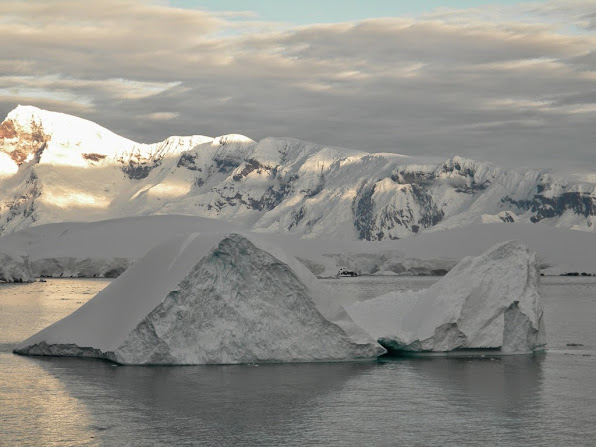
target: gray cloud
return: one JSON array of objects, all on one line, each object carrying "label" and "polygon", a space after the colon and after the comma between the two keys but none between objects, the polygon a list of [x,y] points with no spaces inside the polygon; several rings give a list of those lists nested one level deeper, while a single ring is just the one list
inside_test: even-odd
[{"label": "gray cloud", "polygon": [[537,14],[551,19],[556,23],[567,25],[571,24],[589,30],[596,29],[596,6],[592,0],[551,0],[543,3],[534,3],[526,5],[523,9],[526,13],[533,14]]},{"label": "gray cloud", "polygon": [[[137,141],[158,141],[170,135],[243,133],[254,139],[270,136],[291,136],[321,143],[367,150],[443,156],[458,154],[514,165],[596,170],[594,122],[596,115],[596,37],[589,33],[568,33],[551,23],[538,23],[541,17],[583,17],[591,14],[588,2],[553,2],[563,7],[532,5],[505,11],[493,9],[442,12],[415,19],[383,19],[282,29],[278,24],[260,24],[247,15],[233,15],[234,21],[227,21],[227,15],[169,8],[165,5],[137,1],[81,2],[71,0],[18,2],[9,0],[0,4],[0,25],[6,45],[0,49],[0,111],[4,115],[19,102],[83,116]],[[499,20],[486,21],[491,13]]]}]

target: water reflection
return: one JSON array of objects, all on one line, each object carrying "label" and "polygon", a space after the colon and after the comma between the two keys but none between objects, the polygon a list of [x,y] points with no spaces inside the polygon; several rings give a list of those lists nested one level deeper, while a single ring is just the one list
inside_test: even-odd
[{"label": "water reflection", "polygon": [[86,428],[92,423],[86,405],[71,395],[65,387],[64,382],[48,371],[29,359],[23,358],[15,359],[13,354],[0,352],[0,414],[0,445],[23,445],[37,446],[45,443],[64,446],[76,446],[97,445]]},{"label": "water reflection", "polygon": [[[596,334],[594,330],[596,283],[589,288],[570,282],[563,291],[558,284],[542,286],[547,321],[548,350],[546,355],[473,358],[401,358],[368,363],[197,367],[119,367],[107,362],[84,359],[18,357],[10,352],[13,345],[30,335],[34,328],[41,328],[75,309],[102,285],[94,281],[62,280],[0,289],[0,445],[109,445],[376,445],[558,445],[591,446],[596,435],[593,422],[596,418]],[[346,295],[383,294],[388,284],[365,280],[361,288],[354,282],[335,281],[334,286],[345,284]],[[411,288],[424,284],[398,278],[394,288]],[[584,346],[568,347],[573,341]]]},{"label": "water reflection", "polygon": [[543,367],[546,356],[504,356],[493,359],[487,358],[394,358],[383,361],[384,371],[378,375],[385,378],[384,386],[399,403],[401,409],[395,412],[392,423],[400,428],[398,438],[406,445],[419,445],[422,438],[422,445],[431,445],[430,439],[441,439],[440,445],[478,445],[484,441],[492,445],[536,445],[543,436],[537,426],[542,423],[541,417],[536,411],[542,400]]},{"label": "water reflection", "polygon": [[479,411],[487,410],[507,413],[513,411],[517,413],[523,412],[525,407],[534,405],[539,394],[542,378],[542,366],[545,355],[490,356],[479,358],[437,358],[427,359],[423,358],[407,360],[408,365],[419,382],[438,389],[447,394],[446,398],[455,405],[464,405]]},{"label": "water reflection", "polygon": [[215,366],[191,367],[134,367],[116,366],[107,362],[84,359],[68,359],[36,358],[36,363],[50,376],[58,371],[64,389],[92,412],[88,430],[107,445],[120,442],[132,433],[142,434],[142,444],[180,444],[200,439],[203,445],[253,444],[247,437],[254,440],[254,445],[286,444],[290,435],[298,439],[306,432],[312,431],[313,411],[330,395],[338,392],[349,381],[377,366],[374,362],[369,363]]},{"label": "water reflection", "polygon": [[[494,442],[524,442],[528,433],[536,440],[542,438],[538,432],[519,429],[537,424],[535,409],[540,406],[544,356],[509,356],[492,359],[431,358],[402,359],[365,363],[180,367],[124,367],[97,360],[40,358],[32,360],[49,376],[59,376],[62,388],[69,398],[84,408],[86,435],[106,445],[115,445],[135,434],[135,439],[144,445],[177,444],[198,442],[202,445],[296,445],[333,443],[389,445],[396,439],[413,444],[430,434],[428,424],[432,425],[432,435],[461,440],[471,435],[476,441],[486,435],[478,434],[479,426],[487,426],[486,421],[491,421],[489,439]],[[400,427],[398,436],[391,427]]]}]

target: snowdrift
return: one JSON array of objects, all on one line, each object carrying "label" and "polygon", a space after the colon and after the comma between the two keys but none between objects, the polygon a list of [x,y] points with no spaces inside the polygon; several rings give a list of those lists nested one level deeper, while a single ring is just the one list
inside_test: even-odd
[{"label": "snowdrift", "polygon": [[152,250],[99,294],[71,315],[36,334],[15,348],[15,352],[21,354],[98,357],[124,364],[218,364],[264,362],[333,361],[375,358],[386,351],[355,325],[337,302],[323,290],[314,276],[299,262],[251,235],[193,234],[168,240]]},{"label": "snowdrift", "polygon": [[392,293],[354,304],[346,309],[354,322],[362,327],[390,351],[432,351],[444,352],[458,349],[495,348],[508,353],[524,353],[539,349],[545,345],[545,335],[542,306],[538,292],[539,273],[535,255],[519,242],[510,241],[496,245],[479,257],[466,257],[443,278],[428,289],[418,292]]}]

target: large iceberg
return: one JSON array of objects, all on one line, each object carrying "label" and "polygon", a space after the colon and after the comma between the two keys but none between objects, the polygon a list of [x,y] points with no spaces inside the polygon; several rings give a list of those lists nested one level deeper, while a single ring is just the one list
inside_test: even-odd
[{"label": "large iceberg", "polygon": [[302,264],[253,236],[235,234],[221,235],[196,233],[173,239],[156,247],[95,297],[71,315],[36,334],[15,348],[15,352],[23,354],[98,357],[124,364],[222,364],[259,362],[332,361],[375,358],[386,351],[354,324],[332,295],[327,295],[317,280]]},{"label": "large iceberg", "polygon": [[390,351],[432,351],[444,352],[458,349],[497,348],[506,353],[531,352],[545,346],[545,335],[542,304],[538,292],[539,273],[535,253],[530,253],[527,247],[518,242],[510,241],[495,245],[479,257],[466,257],[443,278],[428,289],[416,292],[394,292],[372,299],[355,303],[346,310],[354,322],[362,327]]}]

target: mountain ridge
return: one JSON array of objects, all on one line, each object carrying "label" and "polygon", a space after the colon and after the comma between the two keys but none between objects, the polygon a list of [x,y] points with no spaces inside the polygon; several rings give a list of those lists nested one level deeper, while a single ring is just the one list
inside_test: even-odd
[{"label": "mountain ridge", "polygon": [[458,227],[472,222],[530,222],[594,232],[596,217],[596,184],[573,182],[544,171],[527,169],[506,170],[492,164],[455,156],[446,160],[367,152],[320,145],[290,138],[266,138],[258,142],[241,135],[171,137],[159,143],[140,144],[119,136],[90,121],[29,106],[18,106],[0,126],[0,235],[35,225],[72,220],[88,221],[138,215],[167,214],[186,214],[232,221],[260,232],[291,233],[301,237],[376,240],[403,238],[417,233]]}]

